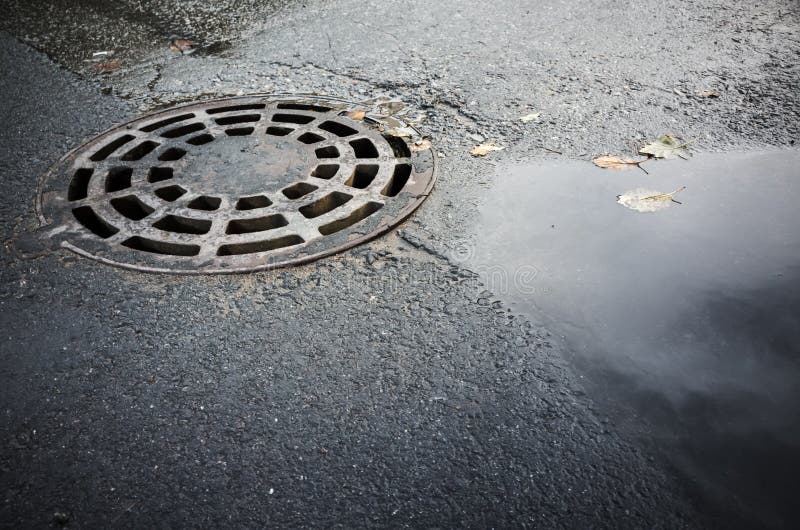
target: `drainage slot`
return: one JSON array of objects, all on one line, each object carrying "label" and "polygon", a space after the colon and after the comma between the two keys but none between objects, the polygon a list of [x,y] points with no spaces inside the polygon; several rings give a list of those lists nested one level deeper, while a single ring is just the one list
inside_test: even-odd
[{"label": "drainage slot", "polygon": [[169,202],[173,202],[186,193],[186,190],[179,186],[175,185],[154,190],[154,194],[165,201]]},{"label": "drainage slot", "polygon": [[395,136],[387,135],[383,135],[384,138],[390,146],[396,158],[406,158],[411,156],[411,153],[406,143],[402,138]]},{"label": "drainage slot", "polygon": [[338,122],[332,121],[326,121],[317,126],[321,129],[325,130],[334,134],[340,137],[350,136],[358,132],[354,129]]},{"label": "drainage slot", "polygon": [[126,161],[135,161],[139,160],[154,150],[159,144],[155,142],[149,140],[141,143],[126,153],[121,157],[121,160]]},{"label": "drainage slot", "polygon": [[338,149],[334,146],[326,146],[328,147],[319,148],[315,150],[315,155],[316,153],[317,158],[335,158],[339,157],[339,153]]},{"label": "drainage slot", "polygon": [[353,196],[339,192],[334,192],[298,209],[306,218],[315,218],[327,213],[344,204],[350,200]]},{"label": "drainage slot", "polygon": [[252,134],[254,131],[254,127],[244,127],[242,128],[234,128],[226,129],[225,132],[228,136],[244,136]]},{"label": "drainage slot", "polygon": [[258,232],[270,230],[288,225],[288,221],[280,213],[259,218],[231,220],[228,225],[226,230],[226,234],[240,234]]},{"label": "drainage slot", "polygon": [[131,187],[132,168],[123,166],[113,167],[108,172],[105,183],[105,192],[114,192],[129,188]]},{"label": "drainage slot", "polygon": [[329,235],[344,229],[359,222],[378,211],[383,207],[383,204],[375,202],[371,202],[362,206],[354,211],[346,217],[326,224],[319,227],[319,232],[323,235]]},{"label": "drainage slot", "polygon": [[379,155],[378,151],[374,144],[369,139],[361,138],[350,142],[355,154],[356,158],[377,158]]},{"label": "drainage slot", "polygon": [[178,148],[174,147],[166,150],[157,158],[161,161],[175,161],[180,159],[186,154],[185,150]]},{"label": "drainage slot", "polygon": [[340,166],[337,164],[320,164],[312,171],[311,176],[317,178],[328,180],[335,176]]},{"label": "drainage slot", "polygon": [[147,205],[134,195],[128,195],[123,197],[112,199],[110,202],[113,207],[122,215],[132,220],[139,220],[143,219],[152,213],[154,209]]},{"label": "drainage slot", "polygon": [[383,196],[393,197],[397,195],[404,187],[408,181],[411,173],[411,165],[407,164],[400,164],[396,165],[392,176],[387,184],[381,192]]},{"label": "drainage slot", "polygon": [[221,203],[221,199],[216,197],[205,196],[201,196],[192,200],[186,207],[197,210],[209,211],[213,211],[218,209]]},{"label": "drainage slot", "polygon": [[270,135],[279,136],[285,136],[292,132],[294,129],[283,127],[276,127],[272,126],[267,128],[266,134]]},{"label": "drainage slot", "polygon": [[101,161],[106,159],[106,158],[120,147],[134,139],[135,137],[131,135],[125,135],[120,137],[101,148],[93,154],[90,158],[93,161]]},{"label": "drainage slot", "polygon": [[94,170],[90,168],[79,168],[74,174],[69,186],[68,193],[68,201],[74,201],[86,198],[88,194],[88,185]]},{"label": "drainage slot", "polygon": [[203,145],[208,143],[214,140],[214,137],[210,134],[204,134],[193,137],[185,142],[194,145]]},{"label": "drainage slot", "polygon": [[153,227],[164,231],[189,234],[204,234],[208,233],[213,223],[208,220],[194,219],[180,216],[168,215],[153,223]]},{"label": "drainage slot", "polygon": [[218,107],[206,110],[207,114],[215,114],[225,112],[239,111],[246,110],[258,110],[263,109],[267,106],[264,104],[249,104],[245,105],[227,106],[222,107]]},{"label": "drainage slot", "polygon": [[106,239],[119,232],[117,228],[110,224],[102,218],[91,208],[87,206],[83,206],[78,208],[73,209],[72,213],[79,223],[99,237]]},{"label": "drainage slot", "polygon": [[348,186],[360,189],[363,189],[369,186],[377,175],[380,166],[373,164],[366,165],[356,165],[355,169],[352,175],[345,183]]},{"label": "drainage slot", "polygon": [[310,116],[297,114],[276,114],[272,116],[272,121],[285,123],[306,124],[314,120],[315,118],[314,116]]},{"label": "drainage slot", "polygon": [[141,131],[146,132],[151,132],[165,126],[169,125],[195,117],[195,115],[190,113],[172,117],[170,118],[153,123],[140,128]]},{"label": "drainage slot", "polygon": [[173,178],[173,169],[166,167],[151,167],[149,170],[148,176],[147,178],[148,182],[155,183],[165,181]]},{"label": "drainage slot", "polygon": [[318,189],[318,187],[304,182],[299,182],[282,190],[282,193],[288,198],[292,200],[298,199]]},{"label": "drainage slot", "polygon": [[305,144],[310,144],[319,142],[325,139],[323,137],[313,133],[307,132],[298,137],[297,140]]},{"label": "drainage slot", "polygon": [[327,112],[333,109],[329,107],[320,106],[308,104],[292,103],[281,103],[277,105],[277,109],[297,110],[301,110],[317,112]]},{"label": "drainage slot", "polygon": [[182,136],[205,129],[205,125],[201,123],[193,123],[185,125],[168,130],[161,134],[162,137],[169,138],[176,138]]},{"label": "drainage slot", "polygon": [[238,255],[269,251],[304,243],[304,239],[297,235],[291,235],[270,240],[236,244],[223,245],[219,247],[217,255],[221,256]]},{"label": "drainage slot", "polygon": [[259,121],[261,118],[261,114],[247,114],[245,115],[227,116],[215,119],[215,122],[220,125],[226,125],[242,123],[255,122]]},{"label": "drainage slot", "polygon": [[268,197],[261,195],[257,195],[259,196],[243,197],[238,200],[235,206],[237,210],[248,210],[267,207],[271,205],[272,201]]},{"label": "drainage slot", "polygon": [[182,256],[194,256],[199,254],[200,246],[196,245],[190,245],[164,242],[141,237],[139,236],[134,236],[121,243],[124,246],[136,250],[160,254]]}]

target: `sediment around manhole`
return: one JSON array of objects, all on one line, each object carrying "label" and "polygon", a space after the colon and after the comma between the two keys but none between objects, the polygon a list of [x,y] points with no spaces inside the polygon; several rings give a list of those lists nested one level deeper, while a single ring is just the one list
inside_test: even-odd
[{"label": "sediment around manhole", "polygon": [[304,263],[347,249],[382,234],[406,218],[430,194],[435,178],[435,155],[431,149],[419,149],[414,145],[415,129],[403,126],[398,134],[397,119],[375,113],[349,112],[363,107],[356,103],[315,96],[258,95],[222,99],[172,108],[110,129],[62,158],[40,181],[36,208],[42,227],[39,233],[50,242],[101,262],[143,271],[206,274],[248,272]]}]

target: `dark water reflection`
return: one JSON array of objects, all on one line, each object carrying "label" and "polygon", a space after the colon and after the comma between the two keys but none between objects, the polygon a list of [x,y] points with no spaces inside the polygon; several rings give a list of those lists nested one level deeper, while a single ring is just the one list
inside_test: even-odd
[{"label": "dark water reflection", "polygon": [[[650,176],[638,171],[603,171],[584,162],[546,163],[498,168],[493,187],[481,208],[481,220],[473,266],[484,271],[501,266],[512,279],[514,269],[533,266],[538,271],[532,287],[511,283],[504,295],[515,308],[561,333],[593,397],[609,410],[615,422],[646,443],[653,443],[697,495],[700,508],[723,524],[788,526],[792,519],[796,477],[800,476],[800,187],[800,151],[699,155],[688,161],[660,161],[649,165]],[[685,185],[677,203],[660,212],[638,213],[615,203],[616,195],[640,187],[668,192]]]}]

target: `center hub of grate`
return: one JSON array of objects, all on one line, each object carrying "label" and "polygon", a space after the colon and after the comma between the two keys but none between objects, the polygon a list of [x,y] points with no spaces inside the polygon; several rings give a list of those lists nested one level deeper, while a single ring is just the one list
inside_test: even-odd
[{"label": "center hub of grate", "polygon": [[349,248],[389,230],[412,212],[428,195],[434,183],[435,156],[426,143],[413,143],[415,131],[392,116],[351,103],[324,97],[246,96],[183,106],[138,119],[107,131],[64,157],[42,179],[36,207],[46,235],[68,249],[103,262],[138,270],[186,273],[220,273],[262,270],[306,262]]},{"label": "center hub of grate", "polygon": [[199,156],[186,156],[175,163],[175,183],[184,183],[194,191],[210,196],[224,195],[234,199],[278,191],[310,174],[316,160],[312,149],[302,143],[268,135],[260,136],[249,135],[245,136],[226,136],[208,144]]}]

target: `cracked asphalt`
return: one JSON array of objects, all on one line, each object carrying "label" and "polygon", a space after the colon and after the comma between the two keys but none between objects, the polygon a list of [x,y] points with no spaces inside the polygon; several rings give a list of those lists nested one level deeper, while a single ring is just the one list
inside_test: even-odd
[{"label": "cracked asphalt", "polygon": [[[108,127],[173,103],[246,93],[320,93],[356,101],[382,95],[401,99],[426,115],[420,126],[441,154],[438,183],[430,199],[396,232],[330,259],[283,271],[224,277],[148,275],[108,267],[63,251],[25,260],[3,247],[0,290],[0,362],[2,527],[346,527],[609,528],[790,527],[789,519],[745,519],[735,500],[713,507],[652,448],[629,436],[585,390],[579,373],[549,334],[509,308],[454,256],[473,237],[476,208],[503,163],[578,158],[629,150],[666,132],[697,139],[698,149],[714,152],[795,145],[800,126],[798,9],[792,0],[762,3],[591,0],[577,5],[551,0],[529,5],[511,1],[359,2],[352,0],[261,3],[253,0],[66,2],[1,0],[0,45],[2,238],[6,241],[37,226],[32,206],[39,176],[70,149]],[[92,52],[113,50],[122,68],[104,76],[93,71]],[[483,137],[507,148],[488,159],[470,158],[466,151]],[[168,50],[169,39],[194,38],[201,48],[189,56]],[[538,111],[540,119],[525,125],[518,116]],[[719,98],[699,97],[701,90],[717,90]]]}]

